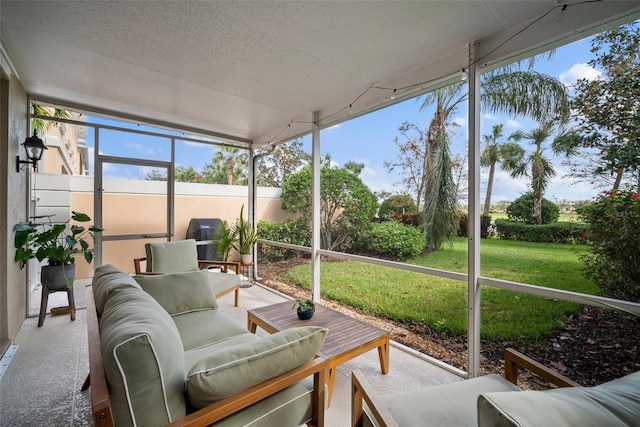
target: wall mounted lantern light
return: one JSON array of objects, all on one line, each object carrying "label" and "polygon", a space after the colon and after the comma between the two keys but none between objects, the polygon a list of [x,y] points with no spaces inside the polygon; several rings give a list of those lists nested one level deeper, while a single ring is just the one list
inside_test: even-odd
[{"label": "wall mounted lantern light", "polygon": [[21,144],[25,149],[28,160],[21,160],[19,154],[16,158],[16,171],[20,173],[23,164],[32,164],[34,172],[37,171],[37,163],[42,157],[44,150],[48,148],[44,144],[43,140],[38,137],[36,131],[34,130],[33,136],[26,138],[25,142]]}]

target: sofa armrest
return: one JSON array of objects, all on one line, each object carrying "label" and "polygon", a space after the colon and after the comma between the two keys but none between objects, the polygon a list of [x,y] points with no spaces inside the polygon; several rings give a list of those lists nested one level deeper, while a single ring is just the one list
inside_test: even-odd
[{"label": "sofa armrest", "polygon": [[180,426],[187,427],[207,426],[249,406],[313,374],[314,380],[313,413],[310,425],[321,427],[324,423],[325,395],[325,361],[321,358],[315,358],[307,363],[276,377],[256,385],[248,389],[199,410],[171,423],[167,427],[176,427]]},{"label": "sofa armrest", "polygon": [[232,261],[227,261],[205,260],[198,260],[198,266],[200,269],[205,268],[212,266],[220,266],[225,273],[229,267],[237,274],[239,274],[240,263]]},{"label": "sofa armrest", "polygon": [[88,377],[82,389],[85,390],[91,385],[91,403],[94,422],[96,427],[109,426],[113,426],[114,422],[110,402],[108,387],[103,366],[101,349],[100,344],[100,336],[99,327],[92,286],[87,286],[85,291],[88,337],[88,345],[90,372]]},{"label": "sofa armrest", "polygon": [[386,408],[379,399],[369,383],[365,378],[360,370],[354,370],[352,373],[352,418],[351,423],[352,427],[359,427],[363,426],[364,418],[363,400],[366,403],[373,416],[380,427],[398,427],[398,425]]},{"label": "sofa armrest", "polygon": [[538,362],[511,348],[505,349],[505,378],[517,386],[518,366],[522,367],[541,377],[550,383],[560,387],[581,387],[581,385],[562,375],[558,372],[545,366]]}]

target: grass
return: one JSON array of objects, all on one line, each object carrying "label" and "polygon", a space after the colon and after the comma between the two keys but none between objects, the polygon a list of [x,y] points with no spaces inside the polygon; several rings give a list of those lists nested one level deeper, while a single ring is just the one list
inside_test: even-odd
[{"label": "grass", "polygon": [[[360,308],[369,313],[405,323],[426,322],[437,330],[443,330],[459,335],[466,335],[467,323],[466,317],[467,283],[358,262],[330,262],[321,264],[321,287],[323,295],[348,305]],[[597,295],[598,288],[582,276],[579,255],[587,252],[588,247],[575,245],[541,244],[483,239],[481,243],[482,276],[490,277]],[[514,339],[535,340],[561,328],[567,313],[577,310],[576,304],[482,286],[481,295],[481,338],[492,340],[505,340]],[[440,269],[466,273],[467,263],[467,239],[459,238],[454,241],[453,246],[410,261],[413,264]],[[299,265],[288,271],[287,276],[306,288],[310,288],[310,265]]]}]

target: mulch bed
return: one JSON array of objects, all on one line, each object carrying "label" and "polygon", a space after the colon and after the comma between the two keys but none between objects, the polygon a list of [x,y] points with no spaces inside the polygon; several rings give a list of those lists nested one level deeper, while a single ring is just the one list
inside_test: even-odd
[{"label": "mulch bed", "polygon": [[[563,329],[558,333],[537,342],[513,341],[481,341],[481,370],[483,374],[493,373],[504,374],[504,348],[511,347],[556,370],[584,386],[593,386],[622,376],[640,369],[640,356],[634,365],[635,358],[640,348],[640,321],[632,315],[608,311],[602,312],[599,308],[585,306],[567,318]],[[467,345],[466,338],[435,331],[422,321],[405,324],[365,314],[359,309],[342,305],[334,301],[322,298],[322,304],[368,322],[389,331],[393,340],[463,370],[467,370]],[[295,298],[310,298],[310,293],[286,278],[286,273],[292,266],[303,263],[310,263],[308,259],[292,258],[287,260],[258,265],[258,273],[261,278],[260,282],[265,285]],[[550,387],[544,381],[527,372],[521,372],[519,379],[521,387],[529,389],[542,389]]]}]

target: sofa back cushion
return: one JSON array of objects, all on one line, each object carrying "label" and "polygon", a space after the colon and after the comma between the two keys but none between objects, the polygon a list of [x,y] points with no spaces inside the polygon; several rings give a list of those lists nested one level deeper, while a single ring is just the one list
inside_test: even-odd
[{"label": "sofa back cushion", "polygon": [[540,391],[527,391],[512,393],[485,393],[478,397],[478,426],[539,426],[543,427],[556,426],[623,426],[638,425],[640,418],[640,371],[595,387],[571,387]]},{"label": "sofa back cushion", "polygon": [[110,389],[111,402],[115,421],[117,426],[161,426],[186,415],[186,405],[184,397],[184,356],[182,344],[176,326],[167,312],[149,295],[139,289],[123,287],[111,292],[100,321],[101,337],[101,348],[105,373]]},{"label": "sofa back cushion", "polygon": [[97,313],[99,317],[101,316],[105,305],[111,293],[115,290],[124,287],[128,287],[142,290],[138,284],[134,279],[117,268],[109,264],[96,268],[92,282],[92,285]]},{"label": "sofa back cushion", "polygon": [[146,258],[146,272],[165,273],[181,272],[198,270],[198,259],[196,243],[194,239],[187,239],[189,240],[145,244]]},{"label": "sofa back cushion", "polygon": [[327,330],[320,327],[310,326],[306,327],[288,329],[253,342],[246,343],[228,347],[211,353],[195,364],[188,375],[187,382],[187,392],[189,400],[195,408],[201,408],[291,370],[309,361],[318,353],[325,341]]},{"label": "sofa back cushion", "polygon": [[206,271],[190,271],[192,272],[171,273],[159,275],[146,275],[134,276],[134,280],[141,286],[143,290],[149,294],[172,316],[201,310],[217,309],[218,305],[212,287],[210,276],[212,275]]}]

